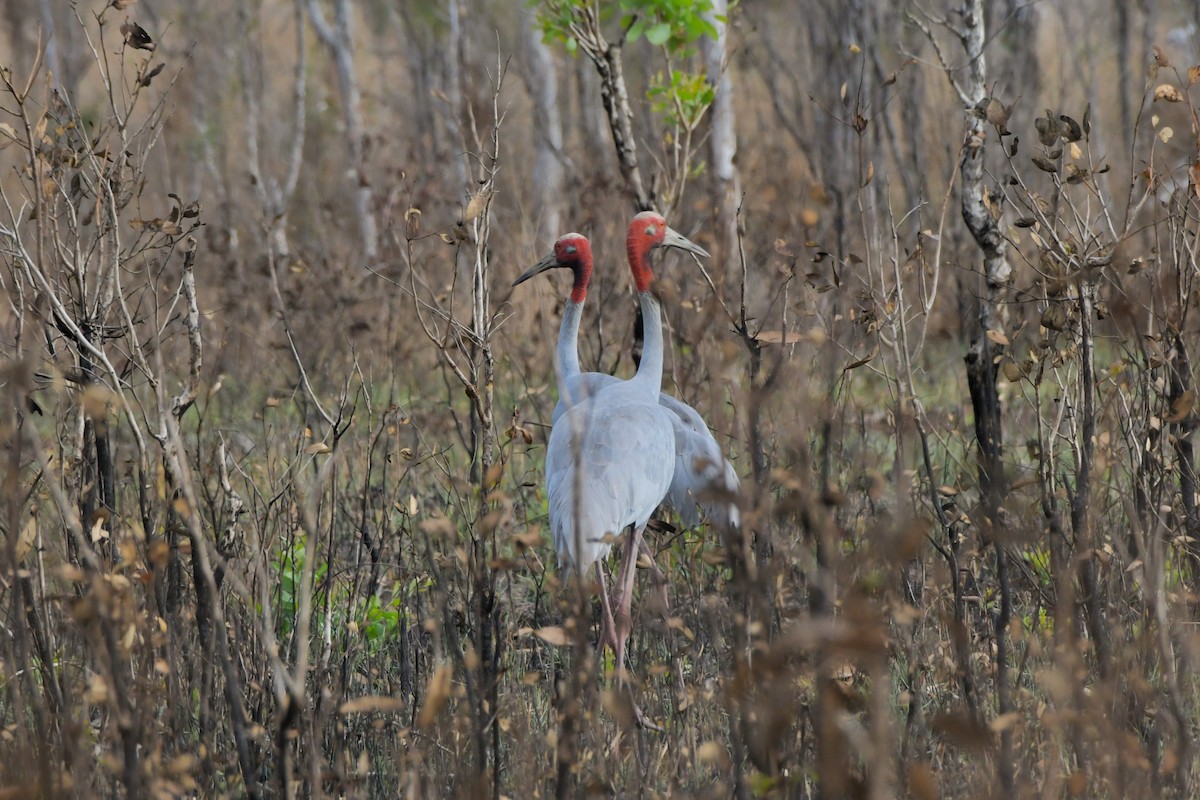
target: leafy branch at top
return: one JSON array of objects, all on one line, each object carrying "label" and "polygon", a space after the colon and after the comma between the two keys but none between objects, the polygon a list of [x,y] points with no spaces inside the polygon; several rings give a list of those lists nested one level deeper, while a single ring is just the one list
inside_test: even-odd
[{"label": "leafy branch at top", "polygon": [[[665,69],[658,73],[646,93],[652,110],[665,124],[662,140],[668,151],[665,161],[671,164],[662,199],[665,212],[677,203],[692,171],[692,136],[713,100],[715,76],[681,66],[696,61],[696,43],[703,37],[718,38],[717,22],[724,22],[724,16],[714,14],[711,0],[618,0],[603,4],[579,0],[542,0],[537,3],[537,19],[546,42],[559,42],[570,55],[582,50],[596,66],[601,78],[601,90],[622,172],[639,209],[655,208],[657,199],[644,188],[632,134],[632,114],[622,73],[620,52],[623,46],[643,38],[650,44],[661,49]],[[615,20],[620,33],[611,41],[602,30]]]}]

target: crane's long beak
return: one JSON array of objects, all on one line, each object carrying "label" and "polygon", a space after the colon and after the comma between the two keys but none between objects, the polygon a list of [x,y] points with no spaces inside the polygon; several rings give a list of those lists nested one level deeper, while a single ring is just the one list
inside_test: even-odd
[{"label": "crane's long beak", "polygon": [[700,246],[692,242],[670,227],[666,228],[662,247],[676,247],[706,258],[710,257],[710,254]]},{"label": "crane's long beak", "polygon": [[555,254],[552,252],[542,259],[536,264],[518,277],[512,284],[514,287],[539,274],[554,268],[560,267],[565,268],[566,265],[559,263]]}]

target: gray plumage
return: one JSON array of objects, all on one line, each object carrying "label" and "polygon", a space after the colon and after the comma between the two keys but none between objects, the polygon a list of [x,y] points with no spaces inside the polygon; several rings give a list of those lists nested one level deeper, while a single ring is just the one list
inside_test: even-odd
[{"label": "gray plumage", "polygon": [[[628,382],[616,381],[567,411],[554,424],[547,447],[546,470],[548,504],[554,544],[561,566],[585,571],[609,553],[613,539],[631,525],[640,531],[670,488],[675,461],[675,445],[670,412],[626,390]],[[576,492],[576,469],[580,471]]]},{"label": "gray plumage", "polygon": [[[739,509],[733,499],[740,485],[736,472],[701,416],[689,405],[665,393],[659,393],[659,406],[668,411],[674,436],[674,468],[670,485],[665,499],[687,528],[696,527],[704,518],[717,525],[737,527],[740,523]],[[562,378],[560,397],[551,416],[554,427],[572,405],[586,405],[601,391],[622,381],[614,376],[595,372],[568,374]]]}]

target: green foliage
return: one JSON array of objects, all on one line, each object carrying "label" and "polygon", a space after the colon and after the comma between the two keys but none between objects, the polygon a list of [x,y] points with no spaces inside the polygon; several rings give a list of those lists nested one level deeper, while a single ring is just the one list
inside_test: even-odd
[{"label": "green foliage", "polygon": [[[602,24],[618,14],[625,41],[632,43],[644,38],[651,45],[662,48],[669,64],[692,60],[696,55],[695,45],[703,37],[716,39],[719,33],[713,21],[726,21],[723,15],[713,15],[711,0],[618,0],[600,7],[598,22]],[[670,67],[666,74],[659,73],[647,93],[653,112],[674,129],[691,130],[697,125],[712,102],[714,93],[712,83],[705,72]],[[581,21],[592,11],[586,0],[535,0],[538,21],[547,42],[561,42],[567,52],[574,55],[579,45],[574,31],[579,29]]]},{"label": "green foliage", "polygon": [[[712,6],[711,0],[619,0],[599,6],[600,23],[608,22],[619,13],[620,27],[625,33],[625,40],[632,43],[644,38],[655,47],[664,46],[675,55],[689,55],[687,48],[705,36],[716,39],[717,33],[713,20],[724,21],[724,16],[711,16]],[[585,0],[530,0],[529,6],[537,8],[537,18],[547,41],[563,41],[569,52],[574,52],[577,44],[570,30],[572,23],[591,11],[591,4]]]},{"label": "green foliage", "polygon": [[664,80],[660,73],[655,85],[649,89],[647,95],[654,113],[662,117],[673,127],[690,130],[696,127],[712,103],[714,95],[713,84],[707,80],[703,73],[693,73],[676,69],[671,71],[669,80]]},{"label": "green foliage", "polygon": [[[274,567],[279,583],[277,617],[282,635],[288,635],[294,630],[299,608],[301,583],[305,566],[306,550],[304,537],[296,536],[287,547],[281,547],[276,556]],[[329,567],[326,562],[319,562],[313,567],[314,606],[316,606],[316,588],[322,583]]]},{"label": "green foliage", "polygon": [[365,611],[362,632],[367,641],[368,652],[398,635],[401,621],[410,627],[416,624],[411,608],[411,599],[415,596],[429,591],[433,585],[432,578],[426,575],[411,578],[402,586],[398,580],[393,587],[391,599],[385,603],[378,595],[370,597]]},{"label": "green foliage", "polygon": [[1022,553],[1022,557],[1037,578],[1040,585],[1044,588],[1053,588],[1053,574],[1049,548],[1045,544],[1028,548]]},{"label": "green foliage", "polygon": [[[617,0],[621,13],[621,27],[627,30],[627,40],[634,43],[643,36],[653,46],[666,46],[675,53],[684,54],[688,46],[692,45],[702,37],[717,38],[718,32],[711,18],[712,5],[709,0]],[[718,21],[724,21],[724,17],[718,17]]]}]

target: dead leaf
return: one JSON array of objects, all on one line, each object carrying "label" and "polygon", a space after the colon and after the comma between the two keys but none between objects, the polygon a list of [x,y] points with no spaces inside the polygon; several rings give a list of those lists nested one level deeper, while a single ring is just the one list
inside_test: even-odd
[{"label": "dead leaf", "polygon": [[421,210],[415,207],[411,207],[404,213],[404,218],[406,229],[406,238],[410,241],[416,239],[419,232],[420,224]]},{"label": "dead leaf", "polygon": [[1165,126],[1158,131],[1157,135],[1161,142],[1165,144],[1170,141],[1174,134],[1173,129],[1169,126]]},{"label": "dead leaf", "polygon": [[1001,346],[1008,346],[1010,343],[1008,338],[1002,331],[996,330],[988,330],[986,333],[987,338],[991,341]]},{"label": "dead leaf", "polygon": [[152,81],[165,67],[165,63],[160,63],[144,75],[139,81],[140,85],[143,87],[149,87]]},{"label": "dead leaf", "polygon": [[1193,389],[1189,389],[1174,399],[1171,403],[1171,407],[1169,415],[1163,420],[1168,423],[1178,423],[1184,421],[1192,412],[1196,403],[1196,391]]},{"label": "dead leaf", "polygon": [[631,729],[636,725],[636,716],[632,700],[628,692],[610,688],[605,690],[601,698],[602,704],[605,710],[617,723],[620,728]]},{"label": "dead leaf", "polygon": [[984,114],[988,123],[998,128],[1006,130],[1007,122],[1009,121],[1011,110],[1003,105],[1004,104],[995,98],[989,98],[986,104]]},{"label": "dead leaf", "polygon": [[1051,161],[1043,156],[1038,155],[1031,158],[1032,163],[1039,169],[1045,172],[1053,174],[1058,172],[1058,167]]},{"label": "dead leaf", "polygon": [[879,350],[877,345],[868,356],[852,362],[843,368],[842,372],[847,372],[858,368],[870,362],[878,354]]},{"label": "dead leaf", "polygon": [[366,713],[375,712],[386,713],[404,710],[405,702],[400,698],[388,696],[369,695],[355,698],[346,701],[339,708],[339,713],[345,715],[357,713]]},{"label": "dead leaf", "polygon": [[1079,123],[1069,116],[1060,114],[1059,118],[1061,125],[1061,136],[1068,142],[1075,142],[1083,138],[1083,132],[1082,127]]},{"label": "dead leaf", "polygon": [[1189,68],[1188,73],[1188,85],[1191,86],[1200,81],[1200,65]]},{"label": "dead leaf", "polygon": [[485,475],[483,485],[485,489],[489,491],[497,486],[502,478],[504,465],[500,461],[490,465]]},{"label": "dead leaf", "polygon": [[525,426],[515,425],[510,429],[511,433],[508,438],[514,438],[515,435],[520,435],[523,442],[527,445],[532,444],[533,440],[532,434]]},{"label": "dead leaf", "polygon": [[911,795],[919,800],[937,800],[940,796],[939,785],[934,773],[927,762],[918,762],[909,767],[907,773],[908,785]]},{"label": "dead leaf", "polygon": [[1015,711],[1002,714],[991,721],[989,726],[993,732],[999,733],[1012,728],[1020,719],[1020,713]]},{"label": "dead leaf", "polygon": [[930,722],[930,729],[946,741],[969,751],[982,751],[990,748],[994,741],[992,732],[990,728],[965,714],[947,714],[936,715]]},{"label": "dead leaf", "polygon": [[15,546],[15,557],[18,564],[22,562],[25,557],[32,549],[37,537],[37,520],[36,516],[31,515],[19,533]]},{"label": "dead leaf", "polygon": [[542,536],[539,528],[534,528],[524,533],[515,534],[511,540],[517,546],[519,550],[529,548],[537,547],[542,541]]},{"label": "dead leaf", "polygon": [[101,674],[92,673],[87,680],[87,685],[83,693],[83,700],[87,703],[94,705],[103,705],[107,703],[109,694],[108,684],[105,678]]},{"label": "dead leaf", "polygon": [[433,536],[440,536],[448,538],[453,537],[457,532],[453,523],[447,517],[441,516],[426,519],[421,522],[419,526],[422,531]]},{"label": "dead leaf", "polygon": [[701,744],[697,749],[697,757],[702,763],[719,766],[723,769],[729,762],[729,758],[725,746],[714,740],[710,740]]},{"label": "dead leaf", "polygon": [[447,703],[450,694],[452,671],[450,665],[443,663],[435,671],[428,683],[423,703],[417,721],[418,728],[428,728]]},{"label": "dead leaf", "polygon": [[304,453],[308,455],[325,454],[331,452],[332,448],[327,444],[323,442],[317,442],[305,448]]},{"label": "dead leaf", "polygon": [[1183,102],[1185,98],[1181,92],[1177,88],[1170,84],[1161,84],[1155,88],[1154,97],[1154,101],[1162,100],[1173,103]]},{"label": "dead leaf", "polygon": [[556,646],[567,646],[572,643],[563,628],[559,626],[547,626],[534,631],[534,635],[551,645]]},{"label": "dead leaf", "polygon": [[125,41],[127,45],[136,49],[148,51],[154,51],[156,46],[149,34],[138,24],[127,19],[122,25],[120,29],[121,33],[125,36]]},{"label": "dead leaf", "polygon": [[472,197],[467,206],[463,219],[464,223],[469,222],[480,216],[486,208],[488,199],[492,196],[492,190],[483,190]]},{"label": "dead leaf", "polygon": [[1068,322],[1066,309],[1059,303],[1055,302],[1050,304],[1042,313],[1040,321],[1041,326],[1049,330],[1064,331]]},{"label": "dead leaf", "polygon": [[798,332],[770,331],[761,331],[753,338],[761,344],[792,344],[803,341],[807,338],[802,334]]},{"label": "dead leaf", "polygon": [[[183,777],[191,774],[199,768],[200,762],[196,755],[189,753],[185,753],[177,756],[167,763],[165,769],[165,774],[173,778]],[[137,0],[131,0],[133,3]]]},{"label": "dead leaf", "polygon": [[1045,117],[1039,117],[1035,119],[1035,127],[1039,135],[1039,140],[1045,147],[1050,147],[1056,144],[1061,133],[1061,125],[1054,117],[1051,111],[1047,109]]}]

